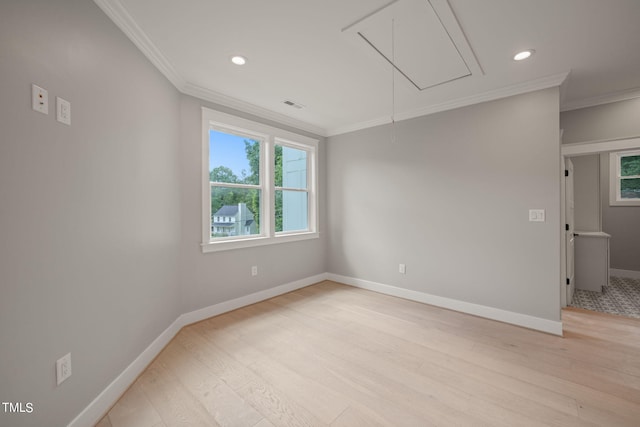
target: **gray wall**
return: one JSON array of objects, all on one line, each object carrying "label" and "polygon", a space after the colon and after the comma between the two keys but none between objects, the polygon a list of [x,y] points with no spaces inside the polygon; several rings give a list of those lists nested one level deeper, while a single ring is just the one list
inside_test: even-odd
[{"label": "gray wall", "polygon": [[[0,5],[0,292],[0,400],[34,403],[34,414],[15,416],[0,413],[0,425],[67,425],[180,314],[327,271],[559,321],[559,169],[557,152],[558,92],[552,89],[398,123],[395,143],[390,143],[389,126],[344,135],[320,142],[320,239],[251,249],[204,254],[200,250],[200,100],[180,95],[93,3],[81,0],[4,0]],[[30,110],[30,84],[34,82],[49,90],[50,112],[47,117]],[[71,351],[74,375],[59,387],[55,387],[55,360]],[[53,108],[56,94],[72,103],[72,127],[56,123]],[[528,223],[527,209],[546,208],[547,223]],[[407,274],[399,277],[396,264],[407,263]],[[250,265],[259,265],[259,278],[250,277]]]},{"label": "gray wall", "polygon": [[[176,318],[179,312],[178,253],[180,240],[179,141],[179,94],[91,0],[2,0],[0,8],[0,401],[33,402],[33,414],[9,415],[0,410],[0,426],[63,426],[72,420]],[[49,90],[49,116],[30,110],[31,82]],[[55,360],[71,351],[73,376],[57,388],[55,382]],[[71,101],[72,127],[55,121],[55,95]]]},{"label": "gray wall", "polygon": [[[640,137],[640,98],[564,112],[560,116],[560,127],[564,129],[563,143],[571,143]],[[608,154],[601,154],[600,165],[601,177],[602,231],[612,235],[610,242],[610,267],[618,269],[640,271],[640,207],[624,206],[609,206],[609,165]]]},{"label": "gray wall", "polygon": [[640,206],[609,206],[609,174],[610,166],[608,153],[600,154],[601,182],[602,196],[602,209],[603,231],[611,235],[610,244],[610,267],[615,269],[628,270],[640,272]]},{"label": "gray wall", "polygon": [[635,137],[640,136],[640,98],[570,111],[562,112],[560,118],[560,125],[563,130],[563,144]]},{"label": "gray wall", "polygon": [[589,155],[571,158],[574,166],[574,220],[574,229],[577,231],[601,231],[600,198],[600,155]]},{"label": "gray wall", "polygon": [[[325,143],[323,138],[270,122],[244,113],[201,101],[190,96],[181,96],[181,175],[182,195],[181,204],[183,236],[180,249],[181,258],[182,312],[187,312],[228,300],[326,272],[325,251],[326,230],[325,217],[326,203],[324,178],[325,162]],[[201,250],[201,183],[202,105],[207,107],[292,131],[320,140],[319,147],[319,224],[320,238],[311,240],[236,250],[203,254]],[[252,265],[258,265],[259,276],[252,277],[250,271]]]},{"label": "gray wall", "polygon": [[[560,237],[560,187],[558,90],[554,88],[396,123],[394,141],[388,125],[329,138],[327,168],[330,272],[557,321],[559,317]],[[546,209],[546,223],[527,222],[530,208]],[[406,263],[407,275],[398,274],[398,263]]]},{"label": "gray wall", "polygon": [[[0,426],[64,426],[73,419],[155,339],[176,319],[179,314],[325,272],[325,146],[322,137],[319,148],[320,239],[251,249],[202,254],[200,247],[201,201],[201,101],[179,94],[99,9],[94,3],[82,0],[38,1],[7,0],[0,3],[0,227],[0,401],[33,403],[33,415],[8,415],[0,411]],[[49,90],[49,115],[38,114],[30,109],[31,82]],[[73,376],[59,387],[55,385],[55,360],[71,351]],[[55,95],[72,102],[72,127],[55,122]],[[208,106],[260,121],[256,118],[207,103]],[[250,277],[250,265],[259,265],[259,277]]]}]

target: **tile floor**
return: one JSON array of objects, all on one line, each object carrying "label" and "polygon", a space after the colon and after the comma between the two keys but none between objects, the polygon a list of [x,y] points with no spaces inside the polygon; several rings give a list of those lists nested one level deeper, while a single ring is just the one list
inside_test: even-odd
[{"label": "tile floor", "polygon": [[640,279],[635,279],[611,276],[609,286],[603,286],[603,293],[576,289],[573,300],[570,306],[595,311],[625,316],[628,317],[640,318]]}]

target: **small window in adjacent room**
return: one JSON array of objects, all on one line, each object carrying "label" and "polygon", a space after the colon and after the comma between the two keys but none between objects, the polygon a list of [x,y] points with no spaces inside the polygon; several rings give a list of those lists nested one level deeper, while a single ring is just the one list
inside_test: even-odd
[{"label": "small window in adjacent room", "polygon": [[317,140],[245,119],[203,108],[203,212],[202,216],[203,236],[202,251],[207,252],[306,239],[318,237],[317,226]]},{"label": "small window in adjacent room", "polygon": [[610,205],[615,206],[640,206],[640,151],[630,151],[624,152],[610,153]]}]

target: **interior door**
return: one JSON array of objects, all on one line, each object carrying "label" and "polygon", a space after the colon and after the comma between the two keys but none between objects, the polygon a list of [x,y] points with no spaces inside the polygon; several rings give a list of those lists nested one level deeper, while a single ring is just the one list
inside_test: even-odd
[{"label": "interior door", "polygon": [[574,252],[575,252],[574,231],[574,191],[573,168],[573,163],[569,157],[565,161],[565,190],[566,205],[565,214],[565,220],[566,260],[566,268],[567,282],[566,291],[567,305],[571,304],[575,289]]}]

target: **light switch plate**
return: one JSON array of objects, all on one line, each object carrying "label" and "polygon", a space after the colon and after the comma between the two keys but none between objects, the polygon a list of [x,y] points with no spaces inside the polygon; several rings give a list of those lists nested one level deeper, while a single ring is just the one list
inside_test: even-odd
[{"label": "light switch plate", "polygon": [[530,209],[529,212],[529,221],[532,222],[545,222],[545,210],[543,209]]}]

